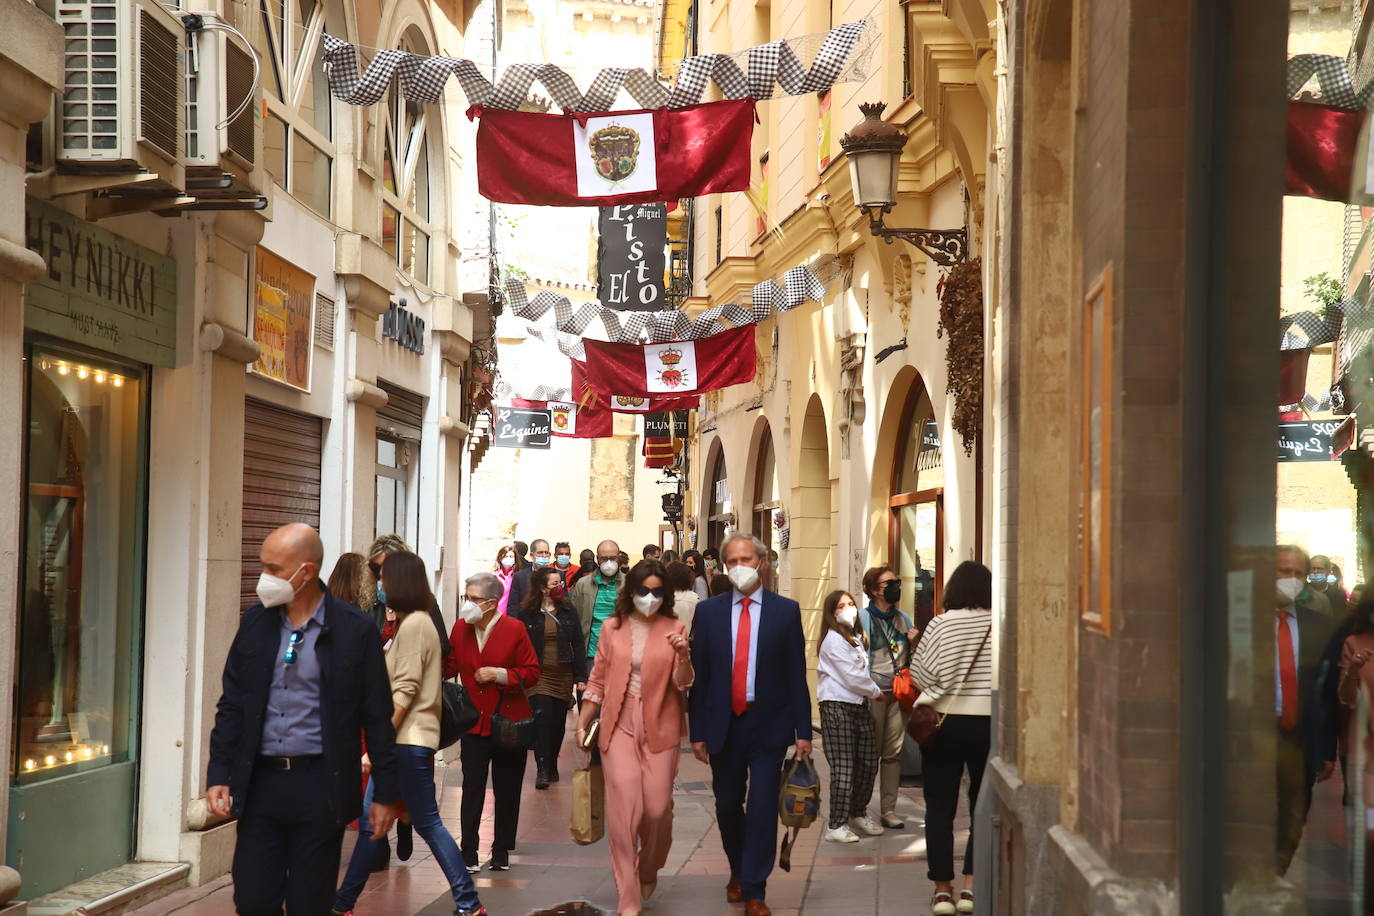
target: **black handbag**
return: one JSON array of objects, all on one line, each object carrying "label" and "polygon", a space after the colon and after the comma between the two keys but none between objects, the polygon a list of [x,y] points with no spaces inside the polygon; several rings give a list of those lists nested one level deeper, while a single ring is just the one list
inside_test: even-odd
[{"label": "black handbag", "polygon": [[443,749],[452,745],[471,730],[479,720],[480,713],[461,683],[456,681],[442,681],[442,703],[439,749]]},{"label": "black handbag", "polygon": [[526,751],[532,749],[534,742],[534,719],[529,717],[518,720],[512,720],[497,712],[491,718],[491,736],[494,744],[501,749],[515,751]]}]

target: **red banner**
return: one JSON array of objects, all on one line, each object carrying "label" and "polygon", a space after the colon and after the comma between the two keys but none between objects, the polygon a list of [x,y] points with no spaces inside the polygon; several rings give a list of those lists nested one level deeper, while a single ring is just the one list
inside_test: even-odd
[{"label": "red banner", "polygon": [[494,202],[556,206],[595,206],[666,201],[749,188],[751,167],[750,148],[755,115],[753,99],[739,99],[671,109],[557,115],[490,109],[473,109],[480,118],[476,146],[479,193]]},{"label": "red banner", "polygon": [[751,381],[754,377],[756,368],[755,325],[737,327],[702,339],[641,345],[585,340],[587,385],[597,392],[651,398],[697,394]]},{"label": "red banner", "polygon": [[570,402],[551,402],[520,399],[512,399],[512,406],[533,409],[549,409],[551,418],[550,431],[555,436],[570,438],[605,438],[613,435],[614,416],[611,411],[594,407],[588,408]]},{"label": "red banner", "polygon": [[586,363],[572,359],[572,388],[574,400],[578,403],[593,407],[607,408],[617,413],[657,413],[695,409],[700,406],[700,395],[650,398],[638,395],[603,395],[591,388],[587,381]]},{"label": "red banner", "polygon": [[1364,109],[1346,110],[1311,102],[1289,101],[1287,107],[1287,149],[1285,171],[1285,194],[1352,203],[1367,202],[1367,165],[1359,153],[1368,115]]}]

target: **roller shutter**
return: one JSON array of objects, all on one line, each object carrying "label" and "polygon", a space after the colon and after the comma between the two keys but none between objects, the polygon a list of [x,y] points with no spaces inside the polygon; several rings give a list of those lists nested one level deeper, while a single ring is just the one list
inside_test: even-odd
[{"label": "roller shutter", "polygon": [[261,570],[259,553],[263,540],[274,529],[288,523],[303,522],[318,528],[320,521],[322,437],[322,420],[249,398],[245,404],[241,610],[256,604],[255,586]]}]

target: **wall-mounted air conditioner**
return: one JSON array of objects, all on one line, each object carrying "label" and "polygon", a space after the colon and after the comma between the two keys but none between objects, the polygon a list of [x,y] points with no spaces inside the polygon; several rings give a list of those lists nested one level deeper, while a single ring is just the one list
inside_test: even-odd
[{"label": "wall-mounted air conditioner", "polygon": [[179,189],[184,185],[185,126],[184,67],[185,32],[179,17],[155,0],[57,0],[56,13],[65,34],[64,92],[58,106],[56,157],[60,171],[96,173],[145,172],[154,174],[166,188]]},{"label": "wall-mounted air conditioner", "polygon": [[186,165],[196,173],[214,170],[231,174],[239,184],[260,194],[265,184],[265,171],[262,166],[262,92],[254,54],[239,34],[229,32],[212,14],[198,14],[203,26],[186,31],[187,65]]}]

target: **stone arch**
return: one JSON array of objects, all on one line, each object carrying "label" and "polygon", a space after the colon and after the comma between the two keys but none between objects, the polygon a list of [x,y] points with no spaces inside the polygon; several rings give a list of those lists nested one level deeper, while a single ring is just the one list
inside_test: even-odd
[{"label": "stone arch", "polygon": [[[834,490],[830,475],[828,423],[820,397],[814,393],[808,401],[804,414],[791,487],[789,565],[791,571],[791,596],[800,603],[809,646],[813,644],[818,630],[821,607],[825,596],[835,585],[835,513]],[[808,666],[814,669],[814,651],[807,650]]]}]

